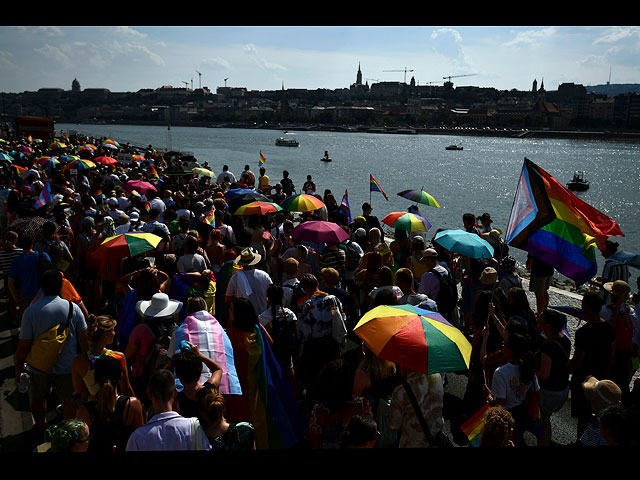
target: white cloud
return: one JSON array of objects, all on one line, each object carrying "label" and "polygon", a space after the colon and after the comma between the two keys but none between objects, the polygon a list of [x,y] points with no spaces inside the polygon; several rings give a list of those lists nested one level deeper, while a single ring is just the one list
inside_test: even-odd
[{"label": "white cloud", "polygon": [[267,60],[263,58],[259,55],[255,45],[251,44],[245,44],[243,48],[245,53],[250,56],[253,62],[260,68],[264,70],[275,71],[287,71],[288,69],[281,65]]},{"label": "white cloud", "polygon": [[230,63],[226,60],[218,56],[217,57],[211,58],[207,58],[202,60],[201,64],[206,66],[221,67],[225,69],[231,69],[231,67]]},{"label": "white cloud", "polygon": [[71,61],[69,57],[59,48],[48,44],[44,44],[42,48],[35,48],[34,52],[44,58],[44,59],[53,63],[57,66],[58,69],[62,68],[66,68],[71,65]]},{"label": "white cloud", "polygon": [[640,38],[640,27],[627,27],[625,28],[613,28],[609,30],[604,34],[594,40],[593,45],[613,43],[632,38]]},{"label": "white cloud", "polygon": [[538,46],[543,44],[547,40],[551,38],[558,33],[557,29],[553,27],[544,28],[535,30],[530,30],[523,32],[518,32],[512,40],[504,43],[503,45],[507,47],[532,46]]}]

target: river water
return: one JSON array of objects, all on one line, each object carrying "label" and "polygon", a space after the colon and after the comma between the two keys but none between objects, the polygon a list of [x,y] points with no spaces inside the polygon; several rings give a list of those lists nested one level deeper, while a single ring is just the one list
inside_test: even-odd
[{"label": "river water", "polygon": [[[432,225],[433,233],[438,228],[462,228],[462,214],[469,212],[478,215],[488,211],[494,220],[494,225],[505,232],[524,158],[528,158],[564,184],[570,180],[575,170],[584,170],[591,183],[589,190],[576,193],[583,200],[617,221],[625,236],[618,239],[622,249],[640,253],[640,188],[640,143],[596,140],[550,139],[332,132],[294,132],[300,144],[297,148],[275,146],[275,140],[284,133],[278,130],[180,127],[112,125],[56,124],[57,131],[73,131],[92,136],[107,137],[137,146],[192,152],[200,163],[207,161],[215,173],[219,173],[225,163],[237,176],[247,163],[257,175],[259,152],[266,158],[265,167],[272,183],[281,179],[282,170],[287,169],[298,191],[310,174],[320,194],[329,188],[339,202],[347,188],[353,217],[360,214],[362,203],[371,199],[375,215],[380,218],[393,211],[405,211],[412,203],[396,194],[402,190],[423,188],[437,200],[441,208],[419,205],[419,209]],[[374,176],[388,196],[388,202],[379,192],[369,192],[369,174]],[[444,150],[449,143],[463,146],[463,150],[454,151]],[[523,252],[512,249],[514,255],[521,263],[526,256]],[[333,162],[319,161],[327,150]],[[601,271],[602,259],[599,255],[598,262]]]}]

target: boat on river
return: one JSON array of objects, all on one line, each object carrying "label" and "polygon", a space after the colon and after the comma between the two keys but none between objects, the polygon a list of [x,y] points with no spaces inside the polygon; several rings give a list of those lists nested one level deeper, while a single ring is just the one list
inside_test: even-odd
[{"label": "boat on river", "polygon": [[276,146],[298,147],[299,143],[295,137],[295,135],[291,133],[285,132],[283,136],[276,139]]},{"label": "boat on river", "polygon": [[445,147],[446,150],[463,150],[463,148],[462,146],[458,146],[454,144],[453,144]]},{"label": "boat on river", "polygon": [[320,160],[324,162],[330,162],[333,160],[329,157],[328,152],[329,151],[325,151],[324,155]]},{"label": "boat on river", "polygon": [[567,188],[571,190],[579,191],[583,191],[588,189],[590,184],[585,178],[585,171],[575,171],[573,178],[570,182],[567,183]]}]

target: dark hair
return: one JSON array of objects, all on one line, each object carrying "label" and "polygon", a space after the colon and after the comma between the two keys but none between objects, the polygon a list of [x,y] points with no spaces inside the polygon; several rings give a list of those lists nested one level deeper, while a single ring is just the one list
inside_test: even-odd
[{"label": "dark hair", "polygon": [[584,294],[582,301],[583,307],[585,307],[590,311],[594,313],[599,313],[601,310],[604,304],[603,300],[601,296],[598,292],[588,292]]},{"label": "dark hair", "polygon": [[175,383],[175,377],[171,371],[164,369],[158,369],[152,373],[148,383],[148,393],[149,397],[155,398],[157,401],[164,402],[171,400],[174,395],[176,390]]},{"label": "dark hair", "polygon": [[510,333],[506,342],[506,346],[513,352],[515,359],[520,361],[520,376],[523,383],[527,384],[533,380],[536,372],[537,362],[535,355],[530,350],[528,341],[526,337],[517,333]]},{"label": "dark hair", "polygon": [[599,416],[601,428],[607,431],[615,441],[617,445],[631,445],[634,433],[632,429],[633,424],[630,420],[629,410],[621,402],[607,407],[600,412]]},{"label": "dark hair", "polygon": [[27,233],[21,233],[18,239],[17,245],[24,250],[30,249],[33,245],[34,238],[29,234]]},{"label": "dark hair", "polygon": [[320,400],[325,406],[331,410],[337,410],[352,398],[353,377],[354,371],[341,357],[326,364],[320,371],[317,378],[317,391]]},{"label": "dark hair", "polygon": [[198,355],[192,350],[189,350],[175,354],[174,359],[174,364],[176,376],[182,381],[188,383],[198,381],[202,373],[202,362]]},{"label": "dark hair", "polygon": [[474,214],[470,213],[465,213],[462,218],[464,223],[476,224],[475,223],[476,218]]},{"label": "dark hair", "polygon": [[541,318],[543,322],[549,324],[551,327],[552,332],[556,333],[560,332],[565,328],[567,319],[565,314],[551,308],[549,308],[544,310]]},{"label": "dark hair", "polygon": [[58,295],[62,288],[63,282],[63,278],[61,273],[56,268],[52,268],[42,273],[40,280],[40,284],[44,294],[46,296]]},{"label": "dark hair", "polygon": [[398,305],[398,300],[396,294],[391,290],[387,289],[383,289],[378,291],[371,303],[371,308],[381,305]]},{"label": "dark hair", "polygon": [[485,422],[482,431],[480,446],[485,447],[499,447],[504,446],[511,437],[512,432],[516,422],[510,412],[501,406],[493,406],[485,413]]},{"label": "dark hair", "polygon": [[303,288],[307,288],[314,289],[318,287],[319,283],[315,275],[311,274],[312,273],[308,273],[301,276],[300,280],[300,284]]},{"label": "dark hair", "polygon": [[255,327],[258,323],[258,318],[254,306],[249,299],[236,297],[231,301],[234,308],[233,314],[234,318],[233,323],[233,327],[249,333],[253,332]]},{"label": "dark hair", "polygon": [[115,358],[109,355],[99,356],[95,363],[94,372],[94,376],[96,383],[100,385],[100,389],[97,395],[97,408],[100,418],[106,418],[115,411],[116,399],[116,387],[122,376],[122,367],[119,361]]},{"label": "dark hair", "polygon": [[357,414],[351,417],[342,436],[342,447],[356,446],[360,446],[368,442],[377,438],[378,428],[375,420],[371,415]]}]

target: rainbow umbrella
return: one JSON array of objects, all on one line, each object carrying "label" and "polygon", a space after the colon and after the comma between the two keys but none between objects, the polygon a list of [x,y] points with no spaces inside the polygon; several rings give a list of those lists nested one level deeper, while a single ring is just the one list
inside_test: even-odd
[{"label": "rainbow umbrella", "polygon": [[145,233],[140,232],[136,233],[125,233],[106,238],[93,253],[96,258],[103,260],[110,258],[121,258],[132,257],[154,249],[162,239],[161,237],[150,233]]},{"label": "rainbow umbrella", "polygon": [[41,165],[42,167],[46,169],[50,169],[54,168],[61,163],[56,158],[50,157],[42,157],[38,159],[37,158],[37,163]]},{"label": "rainbow umbrella", "polygon": [[341,243],[349,238],[349,234],[341,227],[337,223],[326,221],[314,220],[301,223],[293,229],[291,231],[291,235],[294,239],[310,241],[316,243]]},{"label": "rainbow umbrella", "polygon": [[415,202],[438,208],[440,208],[440,206],[433,196],[422,190],[405,190],[396,194],[404,198],[406,198]]},{"label": "rainbow umbrella", "polygon": [[391,212],[382,219],[382,222],[391,227],[397,229],[405,230],[411,232],[426,232],[432,227],[428,220],[418,215],[407,212]]},{"label": "rainbow umbrella", "polygon": [[59,157],[58,158],[58,159],[60,162],[67,163],[75,161],[80,160],[80,157],[73,155],[64,155]]},{"label": "rainbow umbrella", "polygon": [[279,211],[283,210],[277,203],[256,201],[241,206],[235,210],[234,215],[262,215]]},{"label": "rainbow umbrella", "polygon": [[48,148],[53,149],[59,149],[66,148],[66,144],[63,143],[58,141],[53,141],[55,142],[50,143],[48,147]]},{"label": "rainbow umbrella", "polygon": [[116,147],[120,147],[120,144],[114,140],[110,139],[107,139],[100,144],[103,145],[111,145]]},{"label": "rainbow umbrella", "polygon": [[89,160],[83,159],[78,158],[77,160],[73,160],[64,167],[64,171],[69,171],[73,169],[78,170],[84,170],[93,168],[97,167],[95,163]]},{"label": "rainbow umbrella", "polygon": [[13,162],[14,160],[14,158],[7,154],[3,152],[0,152],[0,160],[4,160],[6,161]]},{"label": "rainbow umbrella", "polygon": [[467,370],[470,363],[471,345],[461,331],[449,323],[438,313],[407,305],[380,305],[367,312],[354,327],[354,332],[377,357],[393,362],[403,367],[427,374]]},{"label": "rainbow umbrella", "polygon": [[105,165],[113,165],[119,162],[115,159],[115,158],[107,156],[100,156],[92,159],[93,162],[96,162]]},{"label": "rainbow umbrella", "polygon": [[302,212],[313,211],[321,208],[324,206],[324,202],[311,195],[305,194],[298,194],[284,200],[281,204],[284,209],[290,212]]},{"label": "rainbow umbrella", "polygon": [[146,160],[145,157],[139,154],[135,154],[133,155],[132,156],[132,161],[143,162]]}]

